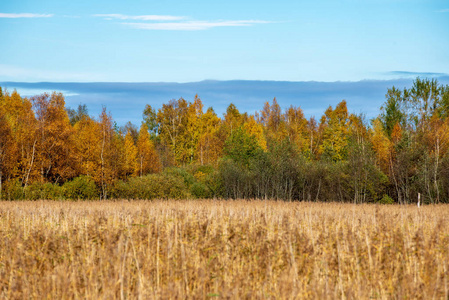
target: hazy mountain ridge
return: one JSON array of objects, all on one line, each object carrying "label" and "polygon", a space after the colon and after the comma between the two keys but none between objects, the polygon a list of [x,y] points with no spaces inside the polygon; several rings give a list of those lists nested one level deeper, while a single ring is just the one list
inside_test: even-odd
[{"label": "hazy mountain ridge", "polygon": [[[234,103],[241,112],[253,113],[261,109],[265,101],[271,101],[275,96],[281,107],[285,109],[291,105],[301,107],[307,117],[314,116],[319,117],[329,105],[334,105],[345,99],[351,112],[365,114],[368,119],[372,118],[378,115],[380,107],[385,100],[385,94],[390,87],[395,86],[401,89],[412,85],[413,79],[409,78],[388,80],[365,80],[352,82],[284,81],[257,81],[239,80],[221,81],[209,80],[187,83],[151,82],[146,83],[112,82],[40,82],[36,83],[22,82],[0,82],[0,86],[10,91],[16,89],[23,96],[30,96],[44,92],[58,91],[66,94],[66,106],[71,107],[77,107],[79,103],[87,104],[90,114],[96,116],[105,105],[119,125],[130,121],[139,125],[144,107],[147,103],[155,108],[159,108],[170,100],[182,97],[191,101],[197,93],[200,97],[206,108],[212,106],[220,117],[230,103]],[[449,76],[439,76],[438,81],[444,84],[449,84]]]}]

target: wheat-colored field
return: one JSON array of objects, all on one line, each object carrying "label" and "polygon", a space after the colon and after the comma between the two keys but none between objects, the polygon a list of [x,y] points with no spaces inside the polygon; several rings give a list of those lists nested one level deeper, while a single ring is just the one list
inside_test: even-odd
[{"label": "wheat-colored field", "polygon": [[77,298],[100,299],[128,298],[195,299],[225,298],[240,299],[327,299],[346,298],[369,299],[449,299],[449,206],[389,206],[263,201],[193,201],[179,201],[29,202],[0,202],[0,298],[51,299]]}]

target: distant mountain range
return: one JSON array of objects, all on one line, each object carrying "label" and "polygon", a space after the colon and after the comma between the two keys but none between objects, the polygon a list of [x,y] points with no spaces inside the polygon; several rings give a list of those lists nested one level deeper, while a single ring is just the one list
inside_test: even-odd
[{"label": "distant mountain range", "polygon": [[[99,83],[45,82],[34,83],[18,82],[0,82],[0,86],[10,91],[16,90],[23,96],[30,96],[41,93],[54,91],[61,92],[66,96],[66,105],[74,109],[80,104],[86,104],[91,116],[97,116],[104,105],[119,125],[123,125],[129,121],[137,125],[141,122],[143,109],[147,103],[157,109],[170,100],[182,97],[191,102],[197,93],[203,102],[205,111],[211,105],[217,114],[221,117],[230,103],[234,103],[241,112],[247,112],[251,114],[262,109],[265,102],[270,101],[275,97],[282,108],[286,109],[291,105],[301,107],[307,117],[315,116],[318,120],[329,105],[334,106],[343,99],[347,100],[349,112],[358,114],[363,113],[368,120],[377,116],[384,101],[387,89],[395,86],[400,89],[412,86],[413,78],[389,80],[367,80],[352,82],[323,82],[247,81],[238,80],[228,81],[214,81],[210,80],[190,83],[135,83],[103,82]],[[440,76],[437,81],[444,84],[449,84],[449,76]]]}]

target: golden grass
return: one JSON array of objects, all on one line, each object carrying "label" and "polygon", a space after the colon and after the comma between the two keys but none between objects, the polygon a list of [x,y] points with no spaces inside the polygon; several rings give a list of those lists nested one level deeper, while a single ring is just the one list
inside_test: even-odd
[{"label": "golden grass", "polygon": [[43,201],[33,202],[0,202],[0,298],[51,299],[77,298],[100,299],[127,298],[173,298],[212,299],[221,298],[244,299],[248,298],[289,299],[297,298],[316,299],[354,298],[359,299],[449,299],[449,206],[386,206],[339,204],[295,203],[268,201],[210,201],[152,201],[58,202]]}]

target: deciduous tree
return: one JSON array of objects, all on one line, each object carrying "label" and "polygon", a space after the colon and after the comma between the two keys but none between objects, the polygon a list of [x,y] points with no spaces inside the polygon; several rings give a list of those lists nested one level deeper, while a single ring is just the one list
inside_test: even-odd
[{"label": "deciduous tree", "polygon": [[38,124],[38,137],[37,141],[38,149],[38,161],[42,182],[62,182],[76,175],[75,171],[73,147],[73,129],[70,123],[65,107],[65,101],[62,93],[53,93],[51,96],[45,93],[32,98],[33,104],[35,108]]},{"label": "deciduous tree", "polygon": [[125,135],[124,144],[124,166],[125,176],[135,175],[137,174],[138,166],[137,155],[138,157],[138,150],[135,144],[134,143],[134,137],[133,139],[132,134],[129,130]]},{"label": "deciduous tree", "polygon": [[303,110],[299,107],[294,107],[292,106],[285,112],[284,117],[287,137],[291,143],[292,143],[296,146],[297,150],[303,153],[307,153],[309,149],[312,150],[310,146],[309,141],[312,139],[311,143],[313,144],[313,136],[310,136],[310,133],[308,129],[308,122],[304,115]]},{"label": "deciduous tree", "polygon": [[150,137],[148,129],[146,123],[142,123],[139,134],[137,145],[138,152],[137,157],[138,159],[137,170],[140,177],[149,173],[155,173],[160,171],[161,167],[158,155],[155,150],[154,145]]},{"label": "deciduous tree", "polygon": [[348,137],[347,133],[349,121],[347,108],[345,99],[338,104],[334,110],[331,106],[325,111],[325,115],[322,117],[321,122],[324,127],[323,138],[323,142],[320,147],[323,154],[327,157],[334,161],[340,161],[346,158],[347,151]]},{"label": "deciduous tree", "polygon": [[202,115],[199,129],[200,135],[198,140],[197,151],[198,160],[201,165],[206,164],[211,164],[215,165],[220,157],[222,156],[224,142],[225,140],[225,133],[221,126],[222,122],[215,113],[212,108],[208,108],[208,110]]}]

